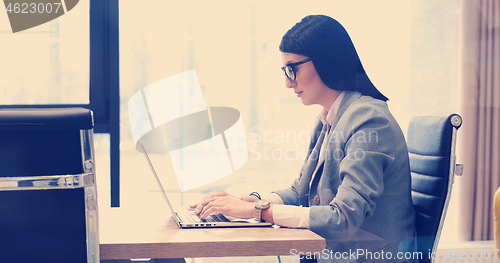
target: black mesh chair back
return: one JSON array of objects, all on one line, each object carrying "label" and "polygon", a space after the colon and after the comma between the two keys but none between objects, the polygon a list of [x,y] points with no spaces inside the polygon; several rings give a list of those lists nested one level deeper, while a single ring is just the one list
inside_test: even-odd
[{"label": "black mesh chair back", "polygon": [[99,262],[99,247],[97,220],[97,200],[95,184],[93,148],[93,119],[91,111],[83,108],[64,109],[0,109],[0,262],[69,262],[76,263]]},{"label": "black mesh chair back", "polygon": [[407,141],[409,153],[411,174],[412,180],[411,185],[413,205],[416,211],[416,219],[415,219],[417,239],[417,249],[421,254],[423,259],[418,262],[432,262],[432,257],[429,257],[429,252],[435,252],[443,224],[451,193],[455,170],[456,160],[455,155],[456,133],[463,121],[459,115],[453,114],[448,116],[415,116],[411,118],[408,130]]}]

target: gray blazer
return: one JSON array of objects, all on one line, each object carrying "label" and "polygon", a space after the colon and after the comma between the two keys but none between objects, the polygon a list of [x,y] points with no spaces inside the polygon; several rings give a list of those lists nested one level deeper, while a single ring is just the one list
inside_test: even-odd
[{"label": "gray blazer", "polygon": [[[408,260],[403,253],[413,251],[414,239],[414,222],[415,212],[412,204],[410,185],[411,181],[407,146],[401,129],[389,111],[386,103],[368,96],[362,96],[359,92],[347,91],[342,101],[327,138],[326,146],[321,148],[327,128],[317,118],[309,147],[309,152],[300,174],[290,188],[276,191],[286,205],[295,205],[310,206],[310,230],[325,238],[328,250],[323,251],[319,256],[318,262],[362,262],[382,262],[390,256],[393,262],[402,262]],[[313,173],[319,162],[317,173]],[[322,154],[318,154],[320,147]]]}]

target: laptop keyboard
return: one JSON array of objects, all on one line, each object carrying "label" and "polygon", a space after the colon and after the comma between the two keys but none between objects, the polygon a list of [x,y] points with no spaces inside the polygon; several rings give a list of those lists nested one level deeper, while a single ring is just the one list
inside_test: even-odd
[{"label": "laptop keyboard", "polygon": [[223,214],[219,213],[213,213],[204,219],[199,218],[204,222],[230,222]]},{"label": "laptop keyboard", "polygon": [[219,213],[213,213],[208,216],[204,219],[200,218],[195,212],[188,214],[191,219],[195,222],[199,223],[206,222],[230,222],[223,214]]}]

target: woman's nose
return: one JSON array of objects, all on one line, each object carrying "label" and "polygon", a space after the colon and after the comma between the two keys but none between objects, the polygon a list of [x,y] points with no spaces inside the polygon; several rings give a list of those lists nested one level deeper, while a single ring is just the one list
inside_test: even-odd
[{"label": "woman's nose", "polygon": [[285,76],[285,84],[287,88],[292,88],[294,87],[296,83],[295,81],[291,81],[288,77]]}]

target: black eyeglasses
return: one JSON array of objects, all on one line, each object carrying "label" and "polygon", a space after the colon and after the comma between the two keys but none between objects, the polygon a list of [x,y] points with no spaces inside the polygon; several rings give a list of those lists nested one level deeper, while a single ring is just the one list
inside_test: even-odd
[{"label": "black eyeglasses", "polygon": [[310,57],[301,61],[296,62],[287,64],[286,66],[280,68],[284,71],[284,72],[287,77],[292,81],[295,81],[296,77],[296,71],[295,67],[304,63],[311,61]]}]

